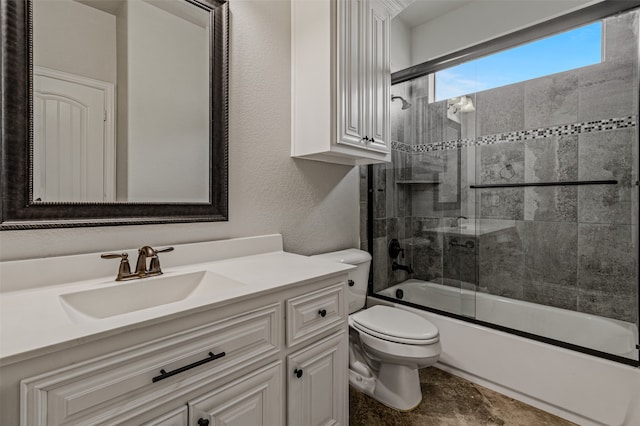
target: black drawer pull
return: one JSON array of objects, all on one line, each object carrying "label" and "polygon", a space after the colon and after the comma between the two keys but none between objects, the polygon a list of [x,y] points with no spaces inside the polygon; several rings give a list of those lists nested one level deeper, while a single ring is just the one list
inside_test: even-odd
[{"label": "black drawer pull", "polygon": [[195,367],[202,365],[225,356],[225,352],[223,352],[216,354],[209,352],[209,357],[185,366],[179,368],[168,372],[163,369],[160,370],[160,375],[152,378],[152,382],[154,383],[167,378],[183,372]]},{"label": "black drawer pull", "polygon": [[209,422],[210,423],[208,419],[200,418],[197,422],[199,426],[209,426]]},{"label": "black drawer pull", "polygon": [[294,374],[297,378],[301,378],[303,374],[303,370],[301,369],[296,369],[294,370]]},{"label": "black drawer pull", "polygon": [[348,285],[349,287],[353,287],[355,284],[355,282],[353,280],[349,279],[348,281]]},{"label": "black drawer pull", "polygon": [[320,309],[318,312],[320,316],[324,318],[325,317],[327,313],[326,309]]}]

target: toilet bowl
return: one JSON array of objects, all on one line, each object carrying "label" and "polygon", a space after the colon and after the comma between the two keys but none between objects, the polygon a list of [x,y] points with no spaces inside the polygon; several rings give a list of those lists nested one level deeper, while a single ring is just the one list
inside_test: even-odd
[{"label": "toilet bowl", "polygon": [[314,256],[315,258],[351,264],[357,267],[349,275],[348,299],[349,309],[349,380],[351,385],[386,405],[401,410],[412,410],[422,401],[418,369],[432,365],[437,361],[441,352],[438,329],[431,322],[416,314],[394,307],[378,305],[365,309],[367,284],[371,260],[370,254],[360,250],[350,249],[341,251]]}]

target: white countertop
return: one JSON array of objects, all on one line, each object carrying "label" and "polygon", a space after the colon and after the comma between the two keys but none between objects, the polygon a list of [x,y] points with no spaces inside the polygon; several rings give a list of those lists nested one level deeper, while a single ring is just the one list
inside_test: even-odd
[{"label": "white countertop", "polygon": [[234,281],[220,290],[206,292],[175,302],[101,319],[83,318],[79,321],[65,308],[60,296],[70,293],[109,286],[128,286],[143,282],[152,282],[156,277],[115,283],[114,279],[118,262],[113,263],[113,275],[68,283],[45,286],[28,287],[23,290],[0,291],[0,366],[47,353],[54,345],[56,350],[130,329],[163,321],[169,317],[180,316],[243,300],[282,289],[288,286],[298,285],[348,271],[352,266],[279,251],[272,251],[266,253],[243,256],[194,264],[163,268],[164,275],[159,278],[177,275],[192,271],[209,271]]}]

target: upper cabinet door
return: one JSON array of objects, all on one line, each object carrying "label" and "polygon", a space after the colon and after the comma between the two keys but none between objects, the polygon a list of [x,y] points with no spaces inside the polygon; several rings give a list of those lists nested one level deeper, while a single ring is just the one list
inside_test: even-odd
[{"label": "upper cabinet door", "polygon": [[364,147],[365,125],[365,117],[362,113],[365,101],[364,91],[366,80],[366,74],[364,58],[365,40],[363,35],[366,30],[364,19],[364,0],[337,1],[340,28],[338,32],[339,42],[338,46],[339,52],[339,90],[341,103],[338,107],[339,112],[338,117],[340,121],[338,143],[344,143]]},{"label": "upper cabinet door", "polygon": [[367,144],[368,149],[377,150],[383,152],[390,152],[390,132],[389,128],[390,120],[390,59],[389,44],[390,18],[388,12],[381,3],[375,0],[367,1],[366,14],[366,62],[367,78],[366,103],[367,107],[366,114],[369,137]]}]

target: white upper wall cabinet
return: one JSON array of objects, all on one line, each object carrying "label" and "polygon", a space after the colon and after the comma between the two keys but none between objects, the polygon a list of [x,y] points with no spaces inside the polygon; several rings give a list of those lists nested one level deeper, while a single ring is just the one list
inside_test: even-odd
[{"label": "white upper wall cabinet", "polygon": [[390,60],[389,49],[390,19],[408,3],[386,0],[292,0],[292,157],[351,165],[387,162],[391,161],[389,117],[390,91]]}]

